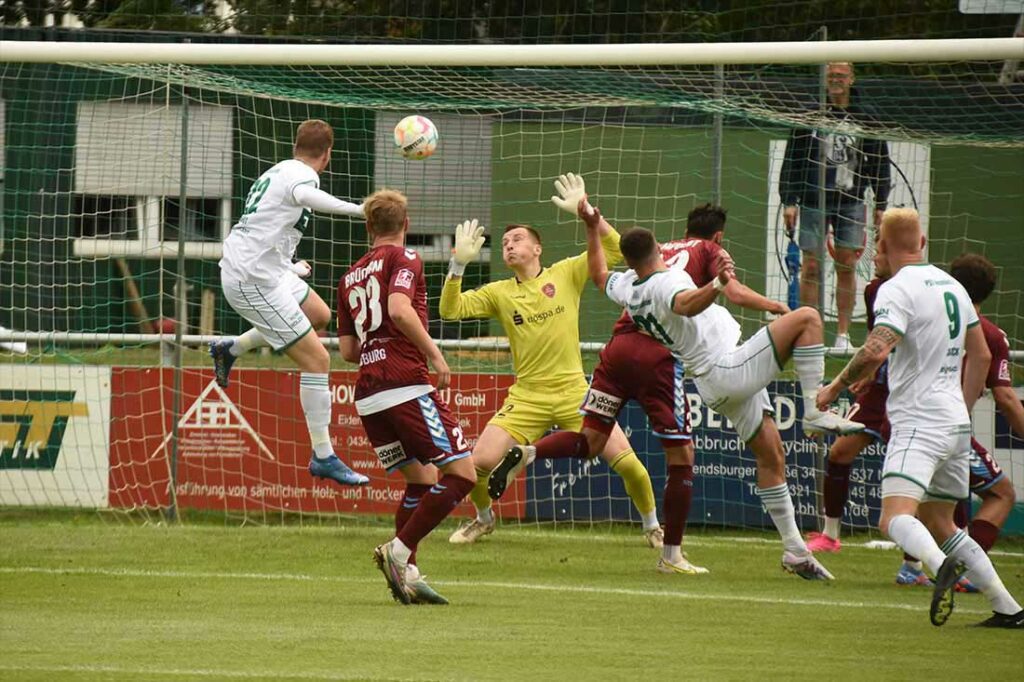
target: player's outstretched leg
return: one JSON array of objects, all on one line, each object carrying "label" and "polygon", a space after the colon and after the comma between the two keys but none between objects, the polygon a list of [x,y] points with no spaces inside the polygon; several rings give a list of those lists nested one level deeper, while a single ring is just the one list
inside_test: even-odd
[{"label": "player's outstretched leg", "polygon": [[488,482],[488,493],[491,499],[496,500],[500,499],[519,473],[525,469],[536,457],[537,447],[526,445],[514,445],[506,453],[502,459],[490,474]]},{"label": "player's outstretched leg", "polygon": [[310,474],[315,477],[331,479],[342,485],[365,485],[369,483],[368,477],[352,470],[335,455],[330,438],[329,429],[332,405],[329,383],[329,373],[330,357],[315,333],[307,333],[285,351],[300,369],[300,400],[306,420],[313,450],[309,466]]},{"label": "player's outstretched leg", "polygon": [[843,435],[862,432],[865,426],[830,412],[822,412],[817,409],[816,402],[817,391],[824,377],[824,364],[823,325],[819,314],[814,308],[804,307],[786,314],[770,323],[767,328],[780,368],[792,357],[801,386],[804,407],[803,428],[806,433],[834,433]]}]

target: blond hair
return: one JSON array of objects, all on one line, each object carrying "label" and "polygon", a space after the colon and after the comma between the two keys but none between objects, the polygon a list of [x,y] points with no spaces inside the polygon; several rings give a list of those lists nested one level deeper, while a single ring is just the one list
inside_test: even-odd
[{"label": "blond hair", "polygon": [[365,199],[364,206],[364,212],[368,226],[375,236],[389,236],[400,232],[404,229],[407,218],[407,199],[400,191],[384,189],[375,192]]},{"label": "blond hair", "polygon": [[920,250],[922,233],[919,214],[917,210],[908,207],[888,208],[883,214],[881,225],[881,237],[887,244],[887,248],[903,251],[915,252]]},{"label": "blond hair", "polygon": [[310,119],[301,123],[297,129],[292,153],[297,157],[310,158],[319,158],[333,147],[334,139],[334,133],[331,125],[320,119]]}]

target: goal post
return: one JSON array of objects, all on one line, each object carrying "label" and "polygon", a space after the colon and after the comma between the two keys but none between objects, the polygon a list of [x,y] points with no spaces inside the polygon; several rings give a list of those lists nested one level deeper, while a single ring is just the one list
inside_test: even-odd
[{"label": "goal post", "polygon": [[[889,204],[918,207],[927,228],[929,260],[944,265],[965,250],[982,252],[997,265],[1000,280],[984,311],[1007,332],[1016,359],[1024,352],[1024,246],[1020,234],[1024,85],[998,82],[1003,60],[1024,59],[1024,38],[993,39],[611,45],[323,45],[0,41],[0,168],[3,172],[3,243],[0,249],[0,344],[26,343],[25,353],[0,345],[0,505],[103,507],[157,515],[172,504],[260,523],[291,517],[330,524],[350,512],[389,513],[401,486],[378,466],[353,409],[354,368],[332,352],[333,437],[338,453],[372,476],[366,490],[342,490],[309,480],[305,425],[298,403],[298,375],[284,358],[255,351],[239,360],[227,390],[214,386],[204,343],[246,330],[220,294],[217,259],[250,185],[266,168],[289,156],[294,128],[305,118],[325,118],[336,130],[335,152],[321,185],[339,197],[357,200],[380,186],[400,189],[410,197],[410,245],[425,261],[432,334],[457,376],[447,398],[472,442],[500,404],[515,375],[500,321],[441,321],[436,308],[456,222],[476,217],[489,227],[483,258],[467,270],[466,287],[509,276],[494,237],[509,223],[530,223],[543,235],[545,265],[583,251],[584,228],[551,205],[552,181],[563,171],[583,174],[590,196],[616,227],[650,226],[661,240],[683,237],[687,212],[717,195],[730,214],[724,240],[745,283],[785,302],[790,288],[779,181],[790,132],[885,140],[890,151]],[[619,480],[603,463],[540,463],[497,509],[509,523],[581,523],[638,519]],[[689,408],[696,426],[698,461],[692,524],[767,527],[769,523],[752,491],[753,461],[724,421],[692,392]],[[365,227],[353,219],[316,216],[297,253],[314,265],[310,286],[333,308],[338,277],[366,250]],[[790,376],[772,386],[802,525],[816,522],[817,448],[798,429],[800,402]],[[850,61],[856,66],[855,101],[869,113],[841,119],[822,111],[819,69],[827,61]],[[430,116],[440,131],[439,151],[426,161],[405,161],[394,149],[390,130],[409,112]],[[581,354],[589,373],[619,311],[589,286],[581,306]],[[878,446],[857,468],[847,522],[866,530],[877,513]],[[665,477],[664,457],[639,408],[630,404],[622,421],[659,492]],[[987,404],[982,407],[978,434],[1007,465],[1024,466],[1024,452]],[[835,332],[834,276],[828,269],[825,316],[829,343]],[[871,277],[872,244],[868,236],[856,271],[859,288]],[[732,308],[748,336],[765,321],[757,314]],[[869,236],[877,187],[858,203]],[[864,309],[858,295],[852,331],[855,344],[864,339]],[[180,358],[166,351],[177,334],[185,347]],[[182,409],[173,411],[177,373]],[[333,324],[322,341],[336,348]]]}]

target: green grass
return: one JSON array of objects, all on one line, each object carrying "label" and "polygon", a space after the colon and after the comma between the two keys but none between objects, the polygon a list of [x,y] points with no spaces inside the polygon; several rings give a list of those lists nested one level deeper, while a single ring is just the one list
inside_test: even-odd
[{"label": "green grass", "polygon": [[[1020,633],[969,628],[987,615],[987,601],[979,595],[961,595],[953,619],[940,630],[927,623],[928,590],[896,588],[891,581],[900,556],[896,552],[864,549],[853,539],[841,554],[823,559],[839,579],[831,584],[805,582],[778,569],[778,544],[766,535],[713,532],[693,534],[688,541],[689,558],[712,569],[709,577],[664,576],[653,571],[657,554],[644,546],[637,530],[615,526],[577,532],[505,527],[476,547],[454,547],[444,541],[449,525],[422,546],[421,567],[452,603],[450,607],[402,606],[393,603],[370,557],[373,545],[389,537],[385,522],[343,519],[334,527],[253,527],[141,525],[111,522],[95,515],[3,513],[0,517],[0,676],[7,680],[330,679],[404,680],[857,678],[906,679],[927,672],[949,679],[1019,679],[1022,670]],[[995,558],[1005,583],[1020,598],[1024,593],[1024,560],[1019,543]]]}]

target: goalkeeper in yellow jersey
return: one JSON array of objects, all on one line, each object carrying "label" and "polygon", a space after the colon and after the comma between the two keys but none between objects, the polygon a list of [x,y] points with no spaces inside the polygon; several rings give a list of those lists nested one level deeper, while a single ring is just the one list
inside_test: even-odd
[{"label": "goalkeeper in yellow jersey", "polygon": [[[449,539],[453,544],[470,544],[495,530],[495,519],[487,489],[488,476],[512,445],[533,443],[553,427],[576,432],[583,426],[579,407],[588,389],[579,348],[579,312],[581,295],[588,279],[587,252],[559,261],[546,269],[541,263],[542,248],[540,235],[529,225],[507,225],[501,241],[503,260],[515,276],[463,293],[462,277],[466,264],[476,259],[483,244],[484,227],[468,221],[456,228],[454,255],[440,299],[440,314],[443,319],[494,318],[502,324],[511,346],[516,382],[511,386],[506,401],[481,433],[472,454],[477,470],[477,483],[470,495],[478,516],[454,532]],[[616,425],[600,456],[622,477],[628,494],[642,516],[645,539],[653,547],[662,547],[663,533],[657,519],[654,494],[648,472],[637,457],[621,429]],[[571,173],[554,182],[558,194],[551,199],[560,208],[575,216],[578,204],[585,195],[584,179]],[[621,260],[618,233],[604,222],[601,239],[611,264]]]}]

